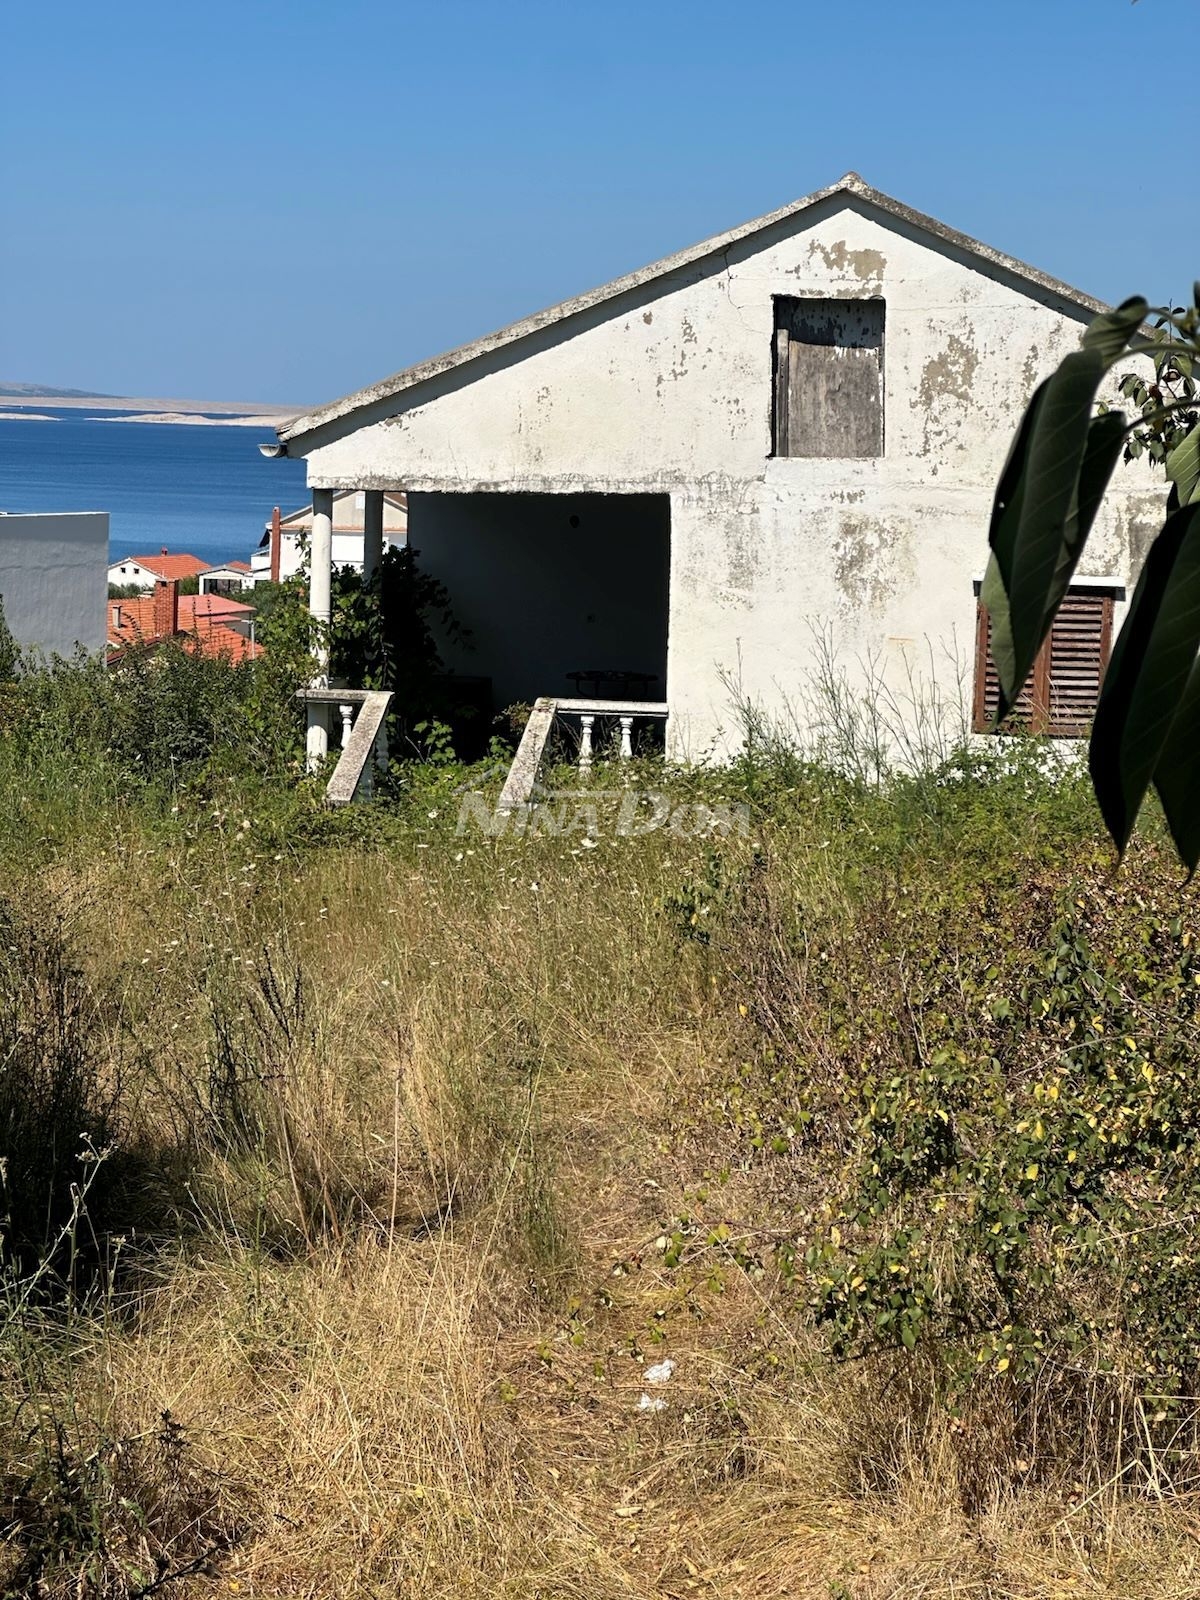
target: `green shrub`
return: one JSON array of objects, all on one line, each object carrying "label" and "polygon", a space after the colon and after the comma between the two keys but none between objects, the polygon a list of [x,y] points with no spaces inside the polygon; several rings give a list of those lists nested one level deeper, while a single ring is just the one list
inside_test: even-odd
[{"label": "green shrub", "polygon": [[977,1366],[1034,1377],[1050,1359],[1133,1374],[1154,1394],[1194,1395],[1200,1373],[1200,1254],[1193,1239],[1200,1184],[1200,1087],[1196,1072],[1200,968],[1193,929],[1158,894],[1132,906],[1115,903],[1114,890],[1078,887],[1059,897],[1055,923],[1015,967],[993,961],[986,945],[972,961],[958,948],[953,996],[945,982],[948,951],[919,964],[907,997],[919,1009],[920,1033],[903,1059],[879,1063],[846,1088],[855,1152],[833,1228],[809,1247],[805,1262],[815,1277],[814,1306],[844,1352],[878,1340],[911,1349],[928,1339],[959,1376]]},{"label": "green shrub", "polygon": [[56,755],[68,755],[81,766],[108,765],[124,782],[176,784],[197,774],[235,771],[282,777],[294,768],[299,756],[301,723],[291,672],[269,657],[235,663],[201,654],[177,642],[131,647],[111,669],[98,659],[54,660],[23,673],[9,734],[32,766]]}]

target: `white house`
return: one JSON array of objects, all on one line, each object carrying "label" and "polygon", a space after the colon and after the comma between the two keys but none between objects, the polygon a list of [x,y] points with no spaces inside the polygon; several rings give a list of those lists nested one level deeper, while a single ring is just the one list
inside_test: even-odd
[{"label": "white house", "polygon": [[[365,492],[364,517],[378,520],[383,495],[406,490],[409,540],[445,587],[474,647],[452,657],[455,670],[491,677],[495,704],[580,692],[581,684],[634,683],[638,700],[666,702],[671,749],[685,756],[731,745],[739,695],[781,715],[802,705],[814,672],[813,631],[823,631],[852,673],[904,695],[914,673],[983,722],[989,675],[976,598],[996,477],[1024,403],[1102,307],[1088,296],[898,203],[851,173],[826,190],[282,425],[275,453],[306,458],[313,497],[311,605],[325,615],[337,499]],[[1121,470],[1050,655],[1039,665],[1040,726],[1078,733],[1093,705],[1115,618],[1162,512],[1162,484],[1140,464]],[[876,677],[855,665],[873,658]]]},{"label": "white house", "polygon": [[254,581],[250,563],[234,560],[227,563],[207,567],[198,574],[198,594],[231,595],[253,586]]},{"label": "white house", "polygon": [[196,578],[208,568],[207,563],[191,554],[170,552],[165,545],[157,555],[138,555],[122,558],[108,565],[108,584],[127,588],[134,586],[147,593],[152,592],[158,582]]},{"label": "white house", "polygon": [[[309,505],[284,516],[275,515],[265,526],[263,536],[250,561],[250,583],[292,577],[301,569],[302,545],[312,537],[313,507]],[[333,496],[332,545],[332,566],[348,566],[358,571],[363,569],[366,522],[366,496],[363,491],[347,490]],[[405,544],[408,517],[403,493],[388,493],[382,497],[382,538],[385,546]],[[274,553],[278,549],[277,563]]]},{"label": "white house", "polygon": [[104,577],[108,553],[109,515],[101,511],[42,514],[0,514],[0,601],[9,630],[21,648],[70,657],[80,647],[92,654],[105,646],[107,585]]}]

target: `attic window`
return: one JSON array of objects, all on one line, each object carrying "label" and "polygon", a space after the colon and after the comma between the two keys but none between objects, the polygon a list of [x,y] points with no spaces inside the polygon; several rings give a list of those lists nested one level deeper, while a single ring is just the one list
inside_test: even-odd
[{"label": "attic window", "polygon": [[842,458],[877,457],[883,455],[883,370],[885,303],[881,298],[846,300],[775,297],[774,304],[774,369],[773,452],[774,456]]},{"label": "attic window", "polygon": [[[1047,640],[1043,645],[1014,708],[999,732],[1025,731],[1057,737],[1079,737],[1087,733],[1096,711],[1101,686],[1111,650],[1114,599],[1120,591],[1113,589],[1071,588],[1063,600]],[[977,624],[973,722],[974,732],[988,732],[998,704],[998,680],[990,649],[991,621],[981,601],[977,606]]]}]

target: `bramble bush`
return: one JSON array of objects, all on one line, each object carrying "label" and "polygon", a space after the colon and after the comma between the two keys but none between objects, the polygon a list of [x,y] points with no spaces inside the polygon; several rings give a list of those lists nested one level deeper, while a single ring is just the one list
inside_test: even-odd
[{"label": "bramble bush", "polygon": [[920,998],[919,1024],[901,1071],[882,1064],[862,1074],[846,1095],[854,1154],[829,1229],[804,1251],[813,1308],[843,1354],[877,1341],[910,1349],[929,1341],[958,1382],[974,1365],[1034,1377],[1050,1358],[1133,1375],[1154,1395],[1193,1395],[1200,1366],[1200,1257],[1192,1244],[1200,1195],[1197,1180],[1200,1098],[1195,1072],[1200,967],[1192,929],[1162,904],[1145,904],[1135,918],[1113,914],[1113,890],[1081,887],[1058,896],[1056,921],[1007,980],[995,963],[958,964],[953,994],[938,983]]},{"label": "bramble bush", "polygon": [[777,1278],[800,1320],[824,1327],[835,1358],[908,1363],[950,1411],[980,1406],[1009,1418],[1011,1451],[1029,1455],[1028,1431],[1051,1414],[1064,1437],[1096,1424],[1098,1394],[1110,1419],[1123,1415],[1121,1449],[1161,1459],[1177,1456],[1200,1399],[1200,1080],[1197,1075],[1200,964],[1194,903],[1149,837],[1115,879],[1106,866],[1083,773],[1043,763],[1037,745],[1015,742],[985,784],[956,758],[947,768],[868,785],[794,765],[753,775],[761,843],[737,862],[717,856],[662,905],[704,983],[736,998],[734,1059],[711,1076],[687,1134],[708,1146],[708,1176],[664,1233],[666,1264],[695,1268],[722,1261]]}]

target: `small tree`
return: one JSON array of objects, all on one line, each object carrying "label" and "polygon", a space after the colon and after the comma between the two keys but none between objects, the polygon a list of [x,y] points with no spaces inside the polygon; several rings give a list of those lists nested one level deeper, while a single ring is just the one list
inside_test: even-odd
[{"label": "small tree", "polygon": [[393,691],[393,718],[398,729],[444,713],[436,683],[444,668],[439,645],[465,641],[468,636],[456,620],[446,586],[419,565],[419,553],[408,546],[386,548],[376,572],[369,578],[348,566],[334,573],[330,641],[332,673],[360,687]]},{"label": "small tree", "polygon": [[[1000,688],[997,722],[1011,712],[1067,590],[1118,460],[1146,452],[1164,465],[1170,485],[1164,524],[1149,550],[1126,619],[1111,656],[1088,749],[1092,782],[1108,832],[1123,855],[1147,789],[1156,788],[1177,851],[1191,874],[1200,860],[1200,435],[1195,376],[1200,358],[1200,287],[1197,282],[1192,307],[1151,309],[1143,298],[1133,298],[1092,320],[1078,348],[1036,390],[1019,425],[996,491],[989,534],[991,556],[981,595],[992,620],[992,648]],[[1139,407],[1136,419],[1096,403],[1101,383],[1130,353],[1150,356],[1157,375],[1152,385],[1133,375],[1123,378],[1119,390]]]}]

